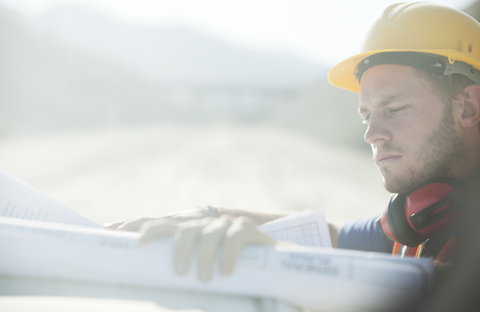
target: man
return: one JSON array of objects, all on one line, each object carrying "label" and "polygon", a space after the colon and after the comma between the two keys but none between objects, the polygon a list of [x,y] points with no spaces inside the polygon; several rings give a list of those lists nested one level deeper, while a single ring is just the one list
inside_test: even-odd
[{"label": "man", "polygon": [[[449,261],[457,242],[455,238],[459,228],[463,228],[470,207],[475,205],[476,175],[480,165],[480,24],[465,14],[449,8],[426,3],[401,3],[387,7],[370,28],[361,53],[342,62],[333,68],[329,74],[329,81],[335,86],[359,93],[359,113],[368,126],[364,140],[371,145],[375,162],[382,174],[386,190],[396,194],[378,223],[378,217],[350,222],[342,227],[329,224],[333,245],[338,247],[383,252],[402,252],[409,255],[414,250],[418,256],[432,256],[441,261]],[[145,241],[164,235],[174,235],[176,242],[174,254],[176,270],[179,274],[186,274],[194,246],[198,245],[197,256],[199,279],[206,281],[210,279],[217,249],[222,248],[219,264],[220,273],[226,275],[232,273],[238,253],[245,244],[275,244],[269,236],[256,229],[256,225],[283,216],[211,207],[207,207],[151,219],[147,218],[110,225],[113,229],[142,231]],[[398,223],[398,212],[404,209],[415,210],[406,217],[404,211],[402,225]],[[440,202],[446,195],[449,201]],[[425,193],[429,202],[424,204]],[[394,246],[393,240],[401,241]],[[410,215],[420,217],[413,220]]]}]

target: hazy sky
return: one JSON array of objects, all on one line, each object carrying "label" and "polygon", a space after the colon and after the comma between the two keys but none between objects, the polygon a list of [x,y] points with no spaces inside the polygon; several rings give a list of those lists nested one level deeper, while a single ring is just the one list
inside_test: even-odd
[{"label": "hazy sky", "polygon": [[[0,3],[15,10],[30,16],[36,16],[56,6],[68,4],[90,8],[131,24],[142,26],[185,25],[243,47],[259,50],[280,50],[292,52],[306,58],[329,66],[356,53],[366,30],[380,10],[392,3],[401,2],[397,0],[370,0],[366,1],[352,0],[243,0],[239,1],[217,0],[53,0],[0,0]],[[435,2],[460,9],[464,9],[476,0],[440,0]]]}]

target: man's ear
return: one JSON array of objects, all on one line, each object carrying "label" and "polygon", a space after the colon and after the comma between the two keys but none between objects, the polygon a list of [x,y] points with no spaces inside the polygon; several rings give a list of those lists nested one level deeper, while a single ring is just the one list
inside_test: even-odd
[{"label": "man's ear", "polygon": [[459,122],[461,127],[467,128],[475,126],[480,122],[480,85],[470,85],[464,88],[463,93],[462,101],[461,105]]}]

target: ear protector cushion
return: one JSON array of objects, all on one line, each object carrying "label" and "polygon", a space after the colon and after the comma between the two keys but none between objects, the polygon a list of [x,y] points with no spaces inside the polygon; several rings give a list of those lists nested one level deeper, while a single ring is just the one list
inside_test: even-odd
[{"label": "ear protector cushion", "polygon": [[[427,215],[433,217],[435,216],[448,208],[452,203],[452,199],[448,200],[445,204],[441,204],[441,200],[449,195],[457,191],[453,186],[445,183],[430,183],[412,192],[407,198],[405,203],[406,217],[408,223],[410,227],[415,229],[420,234],[429,237],[434,237],[442,235],[449,230],[460,214],[460,209],[455,209],[428,225],[421,227],[412,223],[411,215],[421,212],[435,203],[440,203],[439,207],[434,209]],[[451,208],[459,208],[458,206]]]},{"label": "ear protector cushion", "polygon": [[428,238],[416,232],[407,222],[405,204],[407,195],[403,194],[393,194],[390,198],[390,200],[382,216],[381,223],[383,231],[388,238],[392,240],[411,247],[417,246]]},{"label": "ear protector cushion", "polygon": [[425,184],[420,187],[409,194],[393,194],[380,220],[381,229],[388,238],[392,240],[411,247],[416,246],[430,237],[438,236],[449,230],[461,212],[451,204],[456,188],[451,184],[456,184],[449,180],[442,179]]}]

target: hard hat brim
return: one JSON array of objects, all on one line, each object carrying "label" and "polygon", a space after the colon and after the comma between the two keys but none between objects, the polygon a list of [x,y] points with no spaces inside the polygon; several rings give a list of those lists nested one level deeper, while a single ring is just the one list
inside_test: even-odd
[{"label": "hard hat brim", "polygon": [[384,50],[378,50],[365,52],[358,54],[339,63],[332,68],[328,74],[328,80],[333,86],[357,93],[360,93],[360,86],[355,74],[357,72],[359,63],[364,59],[374,54],[386,52],[404,52],[404,51],[434,54],[447,57],[452,64],[455,61],[461,61],[471,65],[480,71],[480,60],[466,53],[455,50],[447,49],[386,49]]}]

